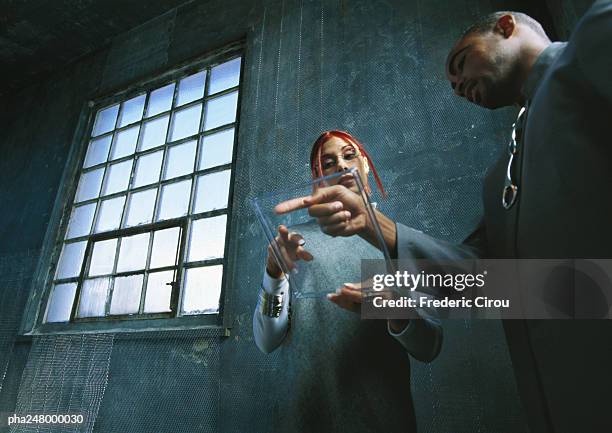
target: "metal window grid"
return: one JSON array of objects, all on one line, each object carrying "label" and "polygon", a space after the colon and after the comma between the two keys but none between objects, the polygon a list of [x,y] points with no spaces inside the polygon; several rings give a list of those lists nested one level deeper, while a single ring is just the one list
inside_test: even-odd
[{"label": "metal window grid", "polygon": [[[90,104],[91,115],[120,103],[113,130],[93,137],[92,133],[95,121],[95,115],[90,116],[87,132],[82,141],[81,157],[71,194],[65,205],[54,255],[47,279],[46,290],[41,303],[38,325],[56,325],[52,323],[45,324],[50,292],[56,284],[77,283],[69,323],[114,320],[157,319],[182,317],[180,308],[184,291],[184,276],[187,269],[205,266],[223,265],[223,275],[218,315],[222,315],[227,265],[226,261],[233,191],[234,168],[240,107],[240,87],[243,79],[244,59],[242,46],[233,46],[220,53],[176,70],[108,98]],[[83,284],[88,273],[94,243],[99,241],[117,238],[113,268],[113,273],[106,275],[96,275],[95,278],[112,277],[106,297],[105,315],[100,317],[76,317]],[[222,258],[187,262],[187,245],[192,222],[201,219],[227,214],[224,253]],[[227,208],[210,211],[194,213],[194,202],[198,178],[205,175],[230,170],[230,178]],[[114,278],[128,275],[144,274],[138,314],[109,315],[114,285]],[[148,275],[152,272],[159,272],[172,269],[175,276],[172,284],[170,313],[143,313]],[[230,163],[199,170],[204,137],[234,128],[232,159]],[[160,198],[163,187],[190,179],[191,185],[187,215],[179,218],[156,221],[160,208]],[[122,238],[140,233],[150,233],[145,269],[127,272],[116,272]],[[153,232],[177,226],[180,230],[175,265],[161,268],[150,269],[153,239]],[[203,131],[208,101],[238,91],[238,101],[234,122]],[[134,193],[157,188],[151,223],[125,228],[129,199]],[[191,173],[164,180],[169,149],[196,139],[196,150]],[[87,242],[79,276],[70,278],[54,278],[60,253],[64,245],[83,241]],[[241,57],[239,84],[209,95],[212,67]],[[169,141],[175,113],[198,105],[202,105],[197,133],[174,141]],[[134,182],[138,158],[163,150],[158,182],[135,187]],[[102,202],[118,197],[125,197],[118,229],[99,233],[95,232]],[[74,208],[97,202],[90,229],[87,235],[66,239],[69,219]],[[127,189],[107,195],[102,195],[110,166],[119,163],[133,160]],[[180,79],[206,70],[203,97],[177,106]],[[77,189],[81,175],[104,167],[104,175],[96,198],[76,202]],[[144,124],[168,116],[164,143],[141,151]],[[139,131],[135,151],[129,155],[110,160],[118,133],[138,125]],[[174,83],[171,108],[147,118],[151,92]],[[112,135],[105,162],[83,168],[90,141]],[[122,115],[123,103],[142,94],[146,95],[141,116],[137,121],[118,127]]]}]

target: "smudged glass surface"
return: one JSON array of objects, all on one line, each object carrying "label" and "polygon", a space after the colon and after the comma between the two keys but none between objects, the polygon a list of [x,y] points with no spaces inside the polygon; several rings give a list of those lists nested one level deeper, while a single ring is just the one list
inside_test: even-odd
[{"label": "smudged glass surface", "polygon": [[47,310],[46,323],[67,322],[69,321],[76,291],[77,283],[68,283],[66,284],[59,284],[54,286],[50,297]]},{"label": "smudged glass surface", "polygon": [[199,166],[199,170],[210,168],[221,165],[231,163],[232,159],[234,138],[234,128],[231,129],[220,131],[210,135],[204,136],[202,140],[202,149],[200,157]]},{"label": "smudged glass surface", "polygon": [[183,314],[212,314],[218,312],[223,272],[223,266],[221,265],[187,269],[185,273],[185,283],[182,310]]},{"label": "smudged glass surface", "polygon": [[188,261],[195,261],[222,258],[224,254],[227,215],[222,215],[216,217],[199,219],[192,222],[189,243]]}]

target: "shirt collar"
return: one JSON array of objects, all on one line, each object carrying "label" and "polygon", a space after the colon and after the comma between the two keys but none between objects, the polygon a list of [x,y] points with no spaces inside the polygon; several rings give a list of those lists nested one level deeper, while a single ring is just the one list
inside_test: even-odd
[{"label": "shirt collar", "polygon": [[543,76],[546,71],[557,59],[567,44],[566,42],[554,42],[549,45],[540,55],[537,59],[528,75],[527,79],[523,87],[522,92],[523,95],[527,101],[532,99]]}]

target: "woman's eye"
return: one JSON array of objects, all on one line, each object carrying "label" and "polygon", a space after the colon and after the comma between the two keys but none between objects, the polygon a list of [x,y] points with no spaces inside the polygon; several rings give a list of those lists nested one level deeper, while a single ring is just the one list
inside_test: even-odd
[{"label": "woman's eye", "polygon": [[336,163],[332,160],[326,160],[328,161],[323,161],[323,163],[322,165],[324,169],[332,168],[335,164]]},{"label": "woman's eye", "polygon": [[357,155],[354,153],[351,153],[344,155],[344,159],[346,160],[350,160],[354,159]]}]

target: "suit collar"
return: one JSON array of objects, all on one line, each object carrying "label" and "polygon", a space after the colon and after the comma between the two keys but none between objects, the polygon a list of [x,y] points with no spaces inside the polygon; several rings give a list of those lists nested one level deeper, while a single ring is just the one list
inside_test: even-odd
[{"label": "suit collar", "polygon": [[540,55],[533,66],[522,89],[522,93],[526,101],[528,101],[532,99],[540,83],[542,78],[548,67],[552,65],[563,51],[567,44],[566,42],[554,42],[549,45]]}]

